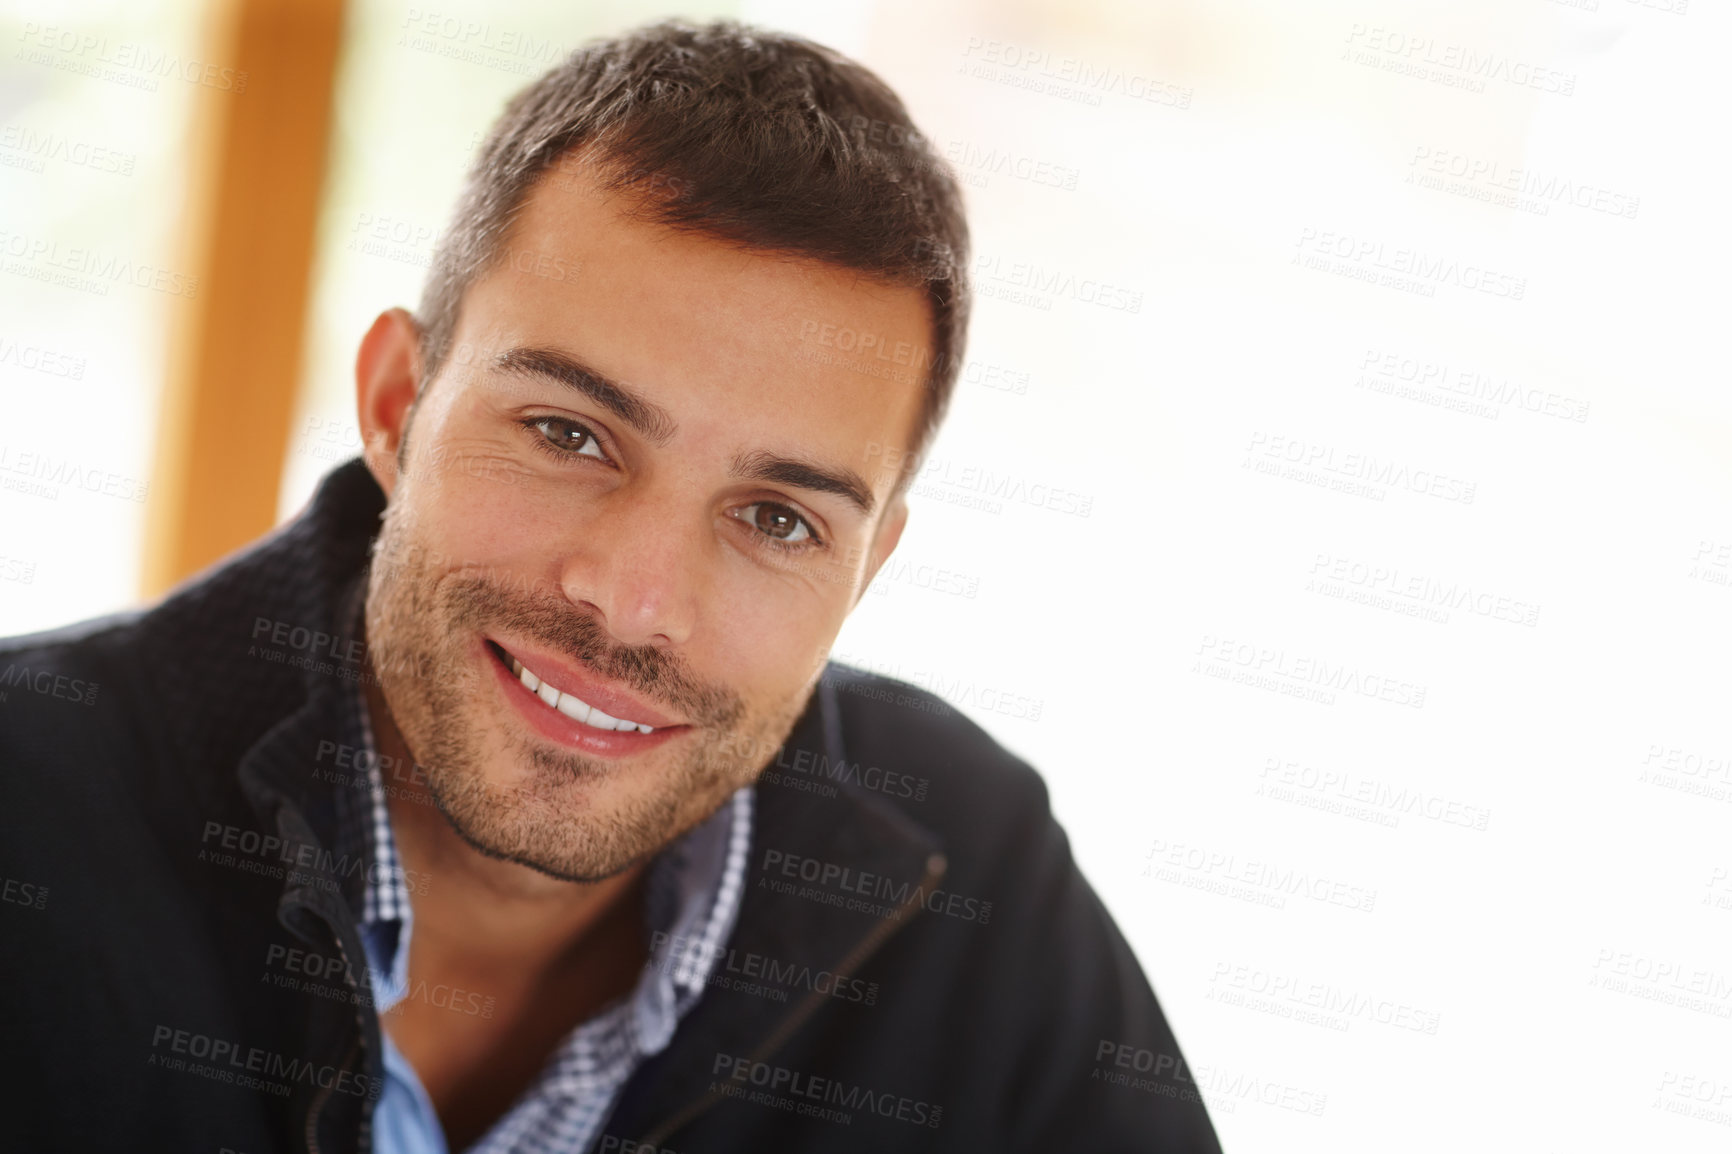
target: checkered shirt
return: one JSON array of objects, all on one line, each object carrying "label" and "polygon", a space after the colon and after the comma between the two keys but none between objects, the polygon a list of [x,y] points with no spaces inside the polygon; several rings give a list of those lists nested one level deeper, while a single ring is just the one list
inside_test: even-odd
[{"label": "checkered shirt", "polygon": [[[698,1002],[730,935],[741,903],[753,822],[753,792],[748,786],[738,791],[709,819],[667,847],[651,865],[646,894],[648,924],[668,931],[631,995],[613,1003],[573,1029],[514,1105],[469,1150],[469,1154],[577,1154],[588,1147],[634,1069],[667,1046],[679,1019]],[[338,791],[342,850],[370,863],[360,898],[360,917],[380,1013],[403,997],[412,917],[410,890],[395,845],[383,776],[362,688],[357,684],[344,697],[344,726],[353,748],[366,751],[355,760],[366,776],[365,788]]]}]

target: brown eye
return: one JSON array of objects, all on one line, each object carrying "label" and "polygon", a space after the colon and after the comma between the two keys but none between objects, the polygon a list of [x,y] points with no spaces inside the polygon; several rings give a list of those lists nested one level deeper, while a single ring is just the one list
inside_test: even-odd
[{"label": "brown eye", "polygon": [[535,429],[558,451],[577,456],[588,456],[606,460],[593,433],[586,427],[575,422],[555,417],[540,417],[527,422]]},{"label": "brown eye", "polygon": [[804,519],[787,506],[768,502],[758,502],[743,509],[741,518],[768,537],[779,542],[796,543],[811,539],[813,535]]}]

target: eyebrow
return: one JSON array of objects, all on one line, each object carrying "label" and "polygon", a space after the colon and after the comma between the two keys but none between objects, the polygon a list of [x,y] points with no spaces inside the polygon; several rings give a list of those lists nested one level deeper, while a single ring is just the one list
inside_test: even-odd
[{"label": "eyebrow", "polygon": [[677,424],[666,410],[624,385],[587,366],[568,354],[552,349],[516,346],[493,357],[492,366],[499,371],[551,380],[580,392],[609,411],[656,445],[665,445],[677,431]]},{"label": "eyebrow", "polygon": [[848,500],[864,514],[870,517],[875,506],[875,498],[871,489],[859,474],[847,468],[835,468],[792,457],[781,456],[761,450],[735,457],[730,466],[733,476],[792,486],[812,491],[836,494]]}]

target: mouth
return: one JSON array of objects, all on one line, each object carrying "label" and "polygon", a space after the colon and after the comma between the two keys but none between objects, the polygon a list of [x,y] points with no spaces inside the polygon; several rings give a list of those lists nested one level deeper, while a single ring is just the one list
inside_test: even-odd
[{"label": "mouth", "polygon": [[680,723],[551,657],[525,651],[520,656],[492,639],[482,638],[482,645],[511,705],[538,733],[560,744],[592,754],[614,756],[643,752],[693,727]]}]

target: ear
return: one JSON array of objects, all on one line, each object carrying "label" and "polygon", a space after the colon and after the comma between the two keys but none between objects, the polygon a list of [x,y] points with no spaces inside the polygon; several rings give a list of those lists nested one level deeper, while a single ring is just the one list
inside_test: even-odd
[{"label": "ear", "polygon": [[897,546],[906,525],[909,511],[903,494],[898,492],[884,512],[873,540],[861,582],[855,592],[851,609],[856,606],[878,571]]},{"label": "ear", "polygon": [[357,415],[365,462],[389,500],[399,478],[399,456],[420,387],[420,330],[408,312],[398,307],[380,314],[361,341],[356,361]]}]

